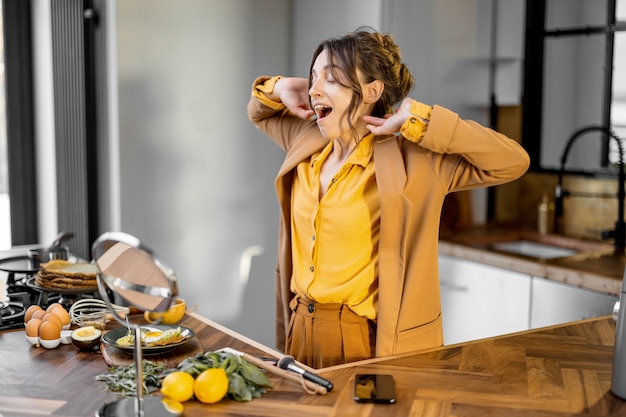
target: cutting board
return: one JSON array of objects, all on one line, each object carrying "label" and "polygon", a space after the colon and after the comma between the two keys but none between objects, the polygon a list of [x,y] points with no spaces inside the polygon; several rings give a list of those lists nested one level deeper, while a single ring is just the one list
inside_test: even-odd
[{"label": "cutting board", "polygon": [[[149,355],[144,354],[143,358],[158,363],[163,363],[169,368],[174,368],[187,357],[191,357],[204,352],[197,338],[195,336],[186,343],[180,346],[176,347],[172,350],[161,354]],[[134,360],[132,352],[124,351],[109,345],[101,341],[100,348],[101,352],[106,363],[110,366],[126,366],[132,364]]]}]

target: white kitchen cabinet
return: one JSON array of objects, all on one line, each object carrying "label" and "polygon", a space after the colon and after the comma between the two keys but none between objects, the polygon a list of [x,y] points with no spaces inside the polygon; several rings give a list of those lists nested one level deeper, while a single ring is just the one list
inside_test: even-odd
[{"label": "white kitchen cabinet", "polygon": [[618,298],[614,295],[602,293],[534,276],[532,281],[531,310],[531,328],[536,328],[589,318],[612,314],[614,305]]},{"label": "white kitchen cabinet", "polygon": [[531,283],[532,276],[475,262],[444,255],[439,255],[439,266],[444,338],[445,345],[525,330],[529,329]]}]

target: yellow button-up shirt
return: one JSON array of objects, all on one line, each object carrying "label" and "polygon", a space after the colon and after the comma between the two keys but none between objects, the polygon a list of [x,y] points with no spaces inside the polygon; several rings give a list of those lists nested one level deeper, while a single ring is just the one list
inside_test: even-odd
[{"label": "yellow button-up shirt", "polygon": [[321,303],[341,303],[347,305],[357,314],[375,320],[377,310],[378,244],[379,240],[380,206],[373,161],[373,135],[369,134],[361,141],[331,181],[326,194],[320,200],[320,173],[322,165],[334,147],[333,140],[320,152],[297,166],[292,195],[292,214],[291,224],[292,234],[293,274],[291,284],[292,291]]}]

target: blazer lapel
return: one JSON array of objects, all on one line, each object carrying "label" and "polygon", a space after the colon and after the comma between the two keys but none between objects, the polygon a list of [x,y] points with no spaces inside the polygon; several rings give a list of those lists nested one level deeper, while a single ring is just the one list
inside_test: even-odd
[{"label": "blazer lapel", "polygon": [[279,178],[284,175],[295,167],[299,163],[306,159],[316,152],[322,150],[327,145],[329,141],[321,135],[318,130],[317,134],[310,134],[306,135],[296,143],[294,145],[288,152],[284,161],[278,173]]},{"label": "blazer lapel", "polygon": [[404,282],[403,278],[405,265],[404,260],[405,255],[402,251],[405,246],[402,241],[404,237],[403,229],[407,216],[407,206],[408,202],[403,193],[407,178],[403,160],[397,140],[393,137],[388,137],[376,143],[374,147],[374,157],[381,209],[379,253],[379,287],[377,341],[376,356],[386,356],[394,353],[396,342],[396,333]]}]

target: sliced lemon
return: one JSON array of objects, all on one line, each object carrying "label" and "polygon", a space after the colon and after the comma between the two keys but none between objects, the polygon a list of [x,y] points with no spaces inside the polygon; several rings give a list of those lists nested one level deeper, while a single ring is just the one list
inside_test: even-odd
[{"label": "sliced lemon", "polygon": [[178,401],[174,400],[170,398],[165,397],[161,400],[166,410],[171,413],[177,415],[181,415],[183,412],[184,408],[183,404]]}]

